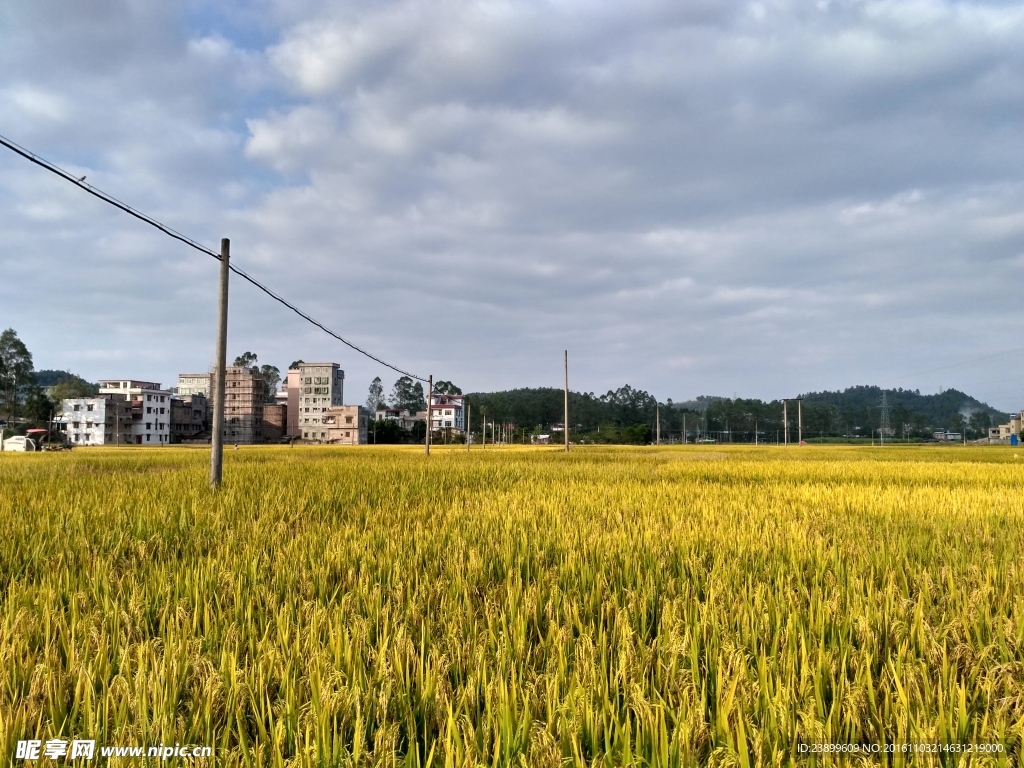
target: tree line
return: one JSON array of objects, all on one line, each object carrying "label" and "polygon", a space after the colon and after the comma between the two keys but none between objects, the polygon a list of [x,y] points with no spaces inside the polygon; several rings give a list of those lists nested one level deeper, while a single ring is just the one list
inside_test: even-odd
[{"label": "tree line", "polygon": [[[652,394],[627,384],[603,394],[570,392],[570,433],[577,442],[651,443],[659,420],[663,439],[679,439],[684,432],[690,441],[701,439],[737,442],[771,441],[782,439],[786,425],[782,401],[705,396],[682,403],[658,401]],[[971,439],[986,437],[989,427],[1007,421],[1008,415],[954,388],[934,395],[922,395],[919,390],[886,390],[873,386],[859,386],[833,392],[813,392],[802,395],[803,437],[814,439],[861,439],[877,435],[882,423],[882,395],[887,396],[891,439],[926,439],[939,430],[964,433]],[[0,414],[9,435],[12,427],[43,426],[57,412],[63,399],[94,396],[99,387],[67,371],[34,370],[32,355],[13,328],[0,332]],[[480,435],[483,422],[510,425],[509,432],[523,438],[562,428],[564,390],[553,388],[522,388],[504,391],[465,395],[472,412],[470,431]],[[423,384],[404,375],[395,381],[388,395],[379,376],[371,383],[365,405],[372,415],[381,405],[415,414],[427,409]],[[258,356],[249,350],[233,360],[235,365],[257,368],[265,383],[266,402],[272,402],[282,378],[278,367],[258,364]],[[376,424],[376,442],[422,441],[425,426],[410,432],[399,430],[396,424]],[[463,394],[453,382],[440,380],[434,384],[435,394]],[[793,399],[787,413],[791,439],[796,439],[797,409]],[[297,359],[288,368],[295,368],[303,362]]]},{"label": "tree line", "polygon": [[[569,392],[570,432],[578,442],[650,443],[660,415],[661,436],[666,440],[680,439],[685,431],[689,441],[700,439],[735,442],[782,442],[788,420],[791,440],[797,440],[798,406],[795,398],[784,407],[783,401],[705,396],[683,403],[661,402],[648,392],[627,385],[603,394]],[[917,390],[885,390],[889,408],[890,439],[929,439],[935,431],[965,432],[970,439],[987,437],[989,427],[1007,419],[1007,415],[955,389],[934,395],[923,395]],[[800,396],[804,438],[853,440],[877,436],[882,424],[882,388],[862,385],[839,392],[810,393]],[[490,393],[471,393],[467,397],[474,413],[472,430],[479,431],[481,419],[512,424],[535,435],[562,427],[564,390],[552,388],[532,388]]]}]

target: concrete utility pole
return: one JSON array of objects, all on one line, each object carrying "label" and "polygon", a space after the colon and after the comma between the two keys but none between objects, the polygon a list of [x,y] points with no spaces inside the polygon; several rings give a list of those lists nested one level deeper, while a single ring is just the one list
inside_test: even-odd
[{"label": "concrete utility pole", "polygon": [[656,403],[656,444],[660,446],[660,403]]},{"label": "concrete utility pole", "polygon": [[432,374],[429,377],[427,403],[427,419],[426,424],[427,426],[425,442],[425,455],[429,456],[430,452],[432,424],[432,409],[433,379]]},{"label": "concrete utility pole", "polygon": [[686,415],[684,411],[683,416],[683,423],[682,442],[684,445],[687,444],[686,431]]},{"label": "concrete utility pole", "polygon": [[798,406],[798,445],[802,445],[802,398],[797,398]]},{"label": "concrete utility pole", "polygon": [[564,442],[565,452],[569,453],[569,399],[568,376],[567,349],[564,353],[564,420],[563,424],[564,430]]},{"label": "concrete utility pole", "polygon": [[228,311],[228,300],[230,240],[224,237],[221,242],[221,255],[217,337],[213,400],[213,415],[211,445],[210,485],[215,488],[220,486],[222,479],[223,455],[223,433]]},{"label": "concrete utility pole", "polygon": [[784,446],[788,446],[788,437],[789,431],[788,418],[787,407],[788,403],[785,399],[783,402],[784,412],[783,411],[784,420]]},{"label": "concrete utility pole", "polygon": [[466,417],[465,430],[467,453],[470,449],[471,439],[471,423],[470,419],[471,415],[471,406],[467,398],[465,402],[466,406]]}]

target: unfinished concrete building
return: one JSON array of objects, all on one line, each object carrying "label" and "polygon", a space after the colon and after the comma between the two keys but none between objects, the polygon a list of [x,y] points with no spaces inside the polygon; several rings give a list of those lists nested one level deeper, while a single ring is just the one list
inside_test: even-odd
[{"label": "unfinished concrete building", "polygon": [[209,442],[211,434],[210,429],[209,403],[206,397],[200,394],[194,394],[183,397],[171,397],[171,432],[172,442],[176,443],[200,441]]},{"label": "unfinished concrete building", "polygon": [[264,404],[263,432],[264,440],[271,443],[278,442],[285,437],[288,414],[287,404],[278,402],[273,404]]},{"label": "unfinished concrete building", "polygon": [[316,439],[322,442],[345,445],[362,445],[368,443],[368,432],[369,414],[367,410],[361,406],[346,405],[329,407],[323,410],[320,419],[321,423],[317,430],[321,436]]},{"label": "unfinished concrete building", "polygon": [[265,380],[255,367],[230,366],[226,368],[225,379],[224,420],[222,436],[225,443],[249,444],[265,442],[264,433],[264,408],[267,390]]}]

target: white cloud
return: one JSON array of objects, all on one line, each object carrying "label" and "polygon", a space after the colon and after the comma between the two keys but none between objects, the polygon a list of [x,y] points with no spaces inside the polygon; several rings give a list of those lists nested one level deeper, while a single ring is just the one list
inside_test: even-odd
[{"label": "white cloud", "polygon": [[[297,0],[188,7],[109,0],[85,10],[41,2],[4,10],[9,36],[0,52],[0,96],[8,106],[2,131],[211,246],[231,235],[236,261],[365,347],[418,371],[430,368],[472,390],[557,382],[558,354],[570,345],[579,387],[597,392],[627,382],[676,399],[712,391],[766,396],[867,382],[1011,344],[1018,324],[1024,170],[1020,156],[1024,10],[1014,5],[951,2],[693,3],[645,0],[636,3],[403,1],[332,6]],[[8,156],[0,159],[1,224],[8,240],[0,256],[0,307],[17,314],[41,366],[74,367],[92,378],[123,373],[168,380],[180,369],[203,367],[210,356],[214,269],[201,257]],[[338,358],[350,372],[350,393],[381,372],[238,284],[233,291],[231,343],[283,365],[298,357]],[[24,298],[46,289],[68,319],[41,319],[25,310]],[[107,345],[86,356],[75,335],[80,327],[104,327]],[[434,327],[458,335],[461,347],[451,360]],[[985,377],[965,370],[963,389]]]}]

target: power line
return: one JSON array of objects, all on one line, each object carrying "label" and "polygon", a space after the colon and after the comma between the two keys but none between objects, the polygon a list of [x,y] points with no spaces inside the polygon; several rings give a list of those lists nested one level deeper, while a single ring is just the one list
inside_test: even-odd
[{"label": "power line", "polygon": [[970,366],[976,363],[985,361],[1024,351],[1024,347],[1018,347],[999,352],[969,359],[935,368],[930,369],[907,375],[895,380],[898,381],[905,381],[909,379],[933,373],[942,372],[958,368]]},{"label": "power line", "polygon": [[[112,206],[159,230],[168,236],[219,261],[221,260],[220,254],[208,248],[191,238],[169,227],[92,185],[85,182],[85,176],[79,178],[1,135],[0,144],[22,157],[67,181]],[[229,264],[229,270],[243,279],[305,320],[360,354],[396,372],[422,382],[428,382],[428,379],[401,369],[377,357],[344,338],[321,323],[233,264]]]}]

